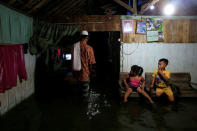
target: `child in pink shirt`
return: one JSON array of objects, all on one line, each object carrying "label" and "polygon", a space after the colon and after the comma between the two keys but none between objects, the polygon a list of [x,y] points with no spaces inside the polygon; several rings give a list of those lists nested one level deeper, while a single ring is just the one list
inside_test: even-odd
[{"label": "child in pink shirt", "polygon": [[[134,91],[139,93],[146,97],[152,105],[153,104],[154,104],[153,100],[151,98],[144,90],[145,85],[145,81],[143,77],[144,76],[141,76],[143,72],[143,68],[136,65],[133,65],[131,68],[130,74],[126,76],[124,80],[123,80],[125,85],[126,85],[127,90],[124,96],[124,102],[125,102],[129,101],[127,99],[130,94]],[[129,85],[127,84],[126,79],[129,78]]]}]

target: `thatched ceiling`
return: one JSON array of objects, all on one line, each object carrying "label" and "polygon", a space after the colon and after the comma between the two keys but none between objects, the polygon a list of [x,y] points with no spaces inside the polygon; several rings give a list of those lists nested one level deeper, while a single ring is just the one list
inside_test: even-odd
[{"label": "thatched ceiling", "polygon": [[[67,19],[75,15],[126,15],[128,10],[124,4],[128,4],[128,0],[0,0],[2,2],[1,3],[22,13],[36,18],[45,19]],[[136,0],[137,9],[137,14],[144,15],[163,15],[162,12],[163,7],[167,2],[168,1],[172,1],[176,3],[176,14],[174,15],[197,15],[197,0]],[[150,4],[155,4],[155,10],[152,10],[152,11],[148,8]],[[133,0],[131,0],[131,6],[133,4]],[[124,2],[122,6],[120,2]],[[132,6],[131,8],[135,10]]]}]

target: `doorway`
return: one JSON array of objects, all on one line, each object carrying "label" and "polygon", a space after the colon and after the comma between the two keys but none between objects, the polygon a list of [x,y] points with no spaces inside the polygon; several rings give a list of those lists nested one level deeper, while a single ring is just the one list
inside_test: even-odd
[{"label": "doorway", "polygon": [[120,32],[116,31],[118,32],[89,32],[90,35],[89,38],[88,44],[93,47],[94,53],[95,53],[96,65],[96,78],[99,82],[103,83],[107,83],[106,82],[111,84],[118,81],[119,80],[120,66],[120,43],[118,40],[120,37]]}]

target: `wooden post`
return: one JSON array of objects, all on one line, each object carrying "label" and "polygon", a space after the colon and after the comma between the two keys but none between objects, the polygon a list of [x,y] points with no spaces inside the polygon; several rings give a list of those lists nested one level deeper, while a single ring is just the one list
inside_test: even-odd
[{"label": "wooden post", "polygon": [[133,13],[134,13],[134,9],[130,7],[128,7],[130,6],[120,0],[114,0],[114,1],[128,10]]},{"label": "wooden post", "polygon": [[137,15],[137,0],[133,0],[133,7],[134,11],[133,15]]}]

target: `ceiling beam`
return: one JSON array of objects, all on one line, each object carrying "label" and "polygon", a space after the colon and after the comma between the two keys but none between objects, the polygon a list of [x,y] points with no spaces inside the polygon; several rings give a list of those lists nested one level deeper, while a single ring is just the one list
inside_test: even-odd
[{"label": "ceiling beam", "polygon": [[24,9],[30,5],[33,1],[34,0],[28,0],[28,2],[24,5],[22,9]]},{"label": "ceiling beam", "polygon": [[48,3],[48,0],[43,0],[40,2],[31,9],[28,13],[30,14],[34,12],[44,5],[47,1]]},{"label": "ceiling beam", "polygon": [[141,15],[146,11],[153,5],[154,5],[158,2],[160,1],[158,0],[152,0],[152,1],[142,6],[140,13]]},{"label": "ceiling beam", "polygon": [[60,14],[65,15],[65,13],[70,11],[71,14],[73,10],[74,12],[74,8],[79,8],[80,10],[81,4],[85,2],[85,0],[78,0],[76,1],[70,5],[69,6],[68,8],[63,8],[65,9],[61,11],[61,9],[59,13],[60,15],[62,15]]},{"label": "ceiling beam", "polygon": [[47,17],[51,17],[51,15],[52,15],[58,11],[59,10],[63,8],[64,8],[65,5],[69,5],[69,4],[74,2],[72,0],[68,1],[67,0],[63,0],[60,4],[59,2],[56,6],[53,7],[55,8],[53,8],[49,11],[44,14],[40,15],[43,16],[46,18]]},{"label": "ceiling beam", "polygon": [[137,0],[133,0],[133,5],[134,15],[137,15]]},{"label": "ceiling beam", "polygon": [[8,4],[10,5],[16,2],[16,0],[10,0],[10,2]]},{"label": "ceiling beam", "polygon": [[128,5],[120,0],[114,0],[114,1],[128,10],[133,13],[134,13],[134,9],[132,8]]},{"label": "ceiling beam", "polygon": [[81,2],[78,6],[78,8],[77,8],[70,13],[69,12],[65,12],[64,15],[64,16],[68,16],[69,17],[75,15],[79,12],[81,12],[81,9],[87,4],[85,2]]},{"label": "ceiling beam", "polygon": [[[45,8],[43,8],[41,10],[39,10],[39,12],[38,11],[36,15],[39,15],[40,17],[41,13],[40,12],[42,12],[42,14],[45,14],[47,13],[53,9],[54,9],[54,7],[57,7],[59,5],[63,3],[63,0],[56,0],[56,1],[52,0],[47,4],[47,6],[45,6]],[[65,1],[65,0],[64,1]],[[35,15],[35,14],[34,14]]]}]

